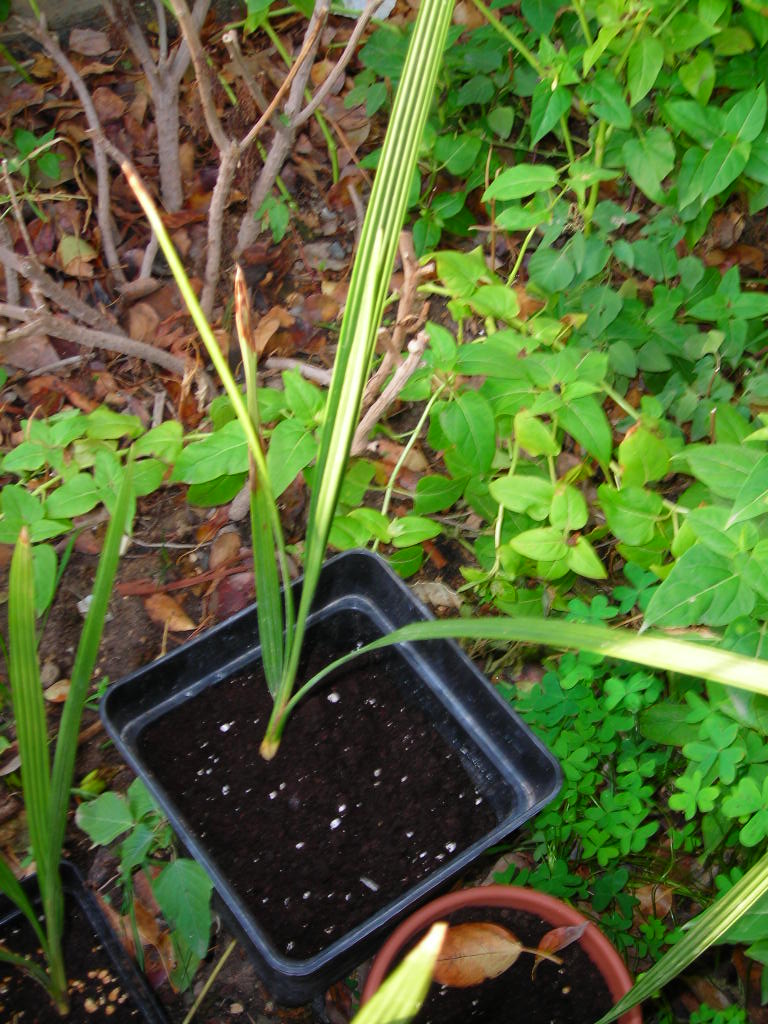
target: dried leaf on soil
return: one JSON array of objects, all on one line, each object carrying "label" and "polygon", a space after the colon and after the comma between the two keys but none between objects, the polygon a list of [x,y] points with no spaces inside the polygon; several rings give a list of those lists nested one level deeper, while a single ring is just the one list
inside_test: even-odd
[{"label": "dried leaf on soil", "polygon": [[227,564],[235,560],[239,554],[241,543],[240,537],[238,531],[227,531],[219,534],[215,539],[212,545],[209,560],[209,566],[212,571],[220,566]]},{"label": "dried leaf on soil", "polygon": [[65,702],[69,693],[71,683],[69,679],[63,678],[54,683],[44,691],[44,698],[51,703],[61,703]]},{"label": "dried leaf on soil", "polygon": [[577,925],[559,927],[551,930],[544,935],[539,942],[536,956],[531,975],[533,977],[540,963],[545,959],[554,959],[546,954],[553,954],[565,948],[580,939],[587,927],[588,922],[585,921]]},{"label": "dried leaf on soil", "polygon": [[71,31],[69,38],[69,49],[74,52],[86,56],[100,56],[109,50],[109,40],[106,33],[88,28],[76,28]]},{"label": "dried leaf on soil", "polygon": [[169,595],[160,593],[151,595],[145,599],[145,608],[151,620],[160,625],[167,628],[172,632],[185,632],[193,630],[197,627],[178,602]]},{"label": "dried leaf on soil", "polygon": [[500,975],[515,963],[524,948],[515,935],[505,928],[494,923],[482,922],[472,922],[455,926],[448,929],[433,975],[435,981],[440,984],[460,988],[476,985]]}]

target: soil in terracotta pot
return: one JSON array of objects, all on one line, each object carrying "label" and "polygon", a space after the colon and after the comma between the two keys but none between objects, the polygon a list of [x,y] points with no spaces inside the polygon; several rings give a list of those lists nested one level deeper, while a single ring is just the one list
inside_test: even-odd
[{"label": "soil in terracotta pot", "polygon": [[[94,934],[93,928],[79,905],[73,900],[67,900],[63,950],[69,985],[70,1009],[69,1021],[92,1024],[133,1024],[144,1019],[122,986],[111,960]],[[27,975],[5,964],[0,964],[0,1020],[21,1024],[61,1024],[62,1020],[43,988]],[[18,916],[0,930],[0,940],[16,953],[33,956],[42,962],[35,935],[25,920]]]},{"label": "soil in terracotta pot", "polygon": [[[211,849],[212,856],[279,950],[298,959],[311,957],[486,833],[499,819],[490,805],[487,780],[480,791],[468,772],[469,750],[462,755],[442,737],[414,696],[425,689],[402,654],[390,647],[344,667],[300,704],[290,717],[277,758],[267,764],[258,751],[272,705],[261,674],[247,673],[207,688],[146,727],[138,738],[142,758],[172,796],[187,822]],[[306,678],[344,651],[377,635],[368,618],[348,611],[319,623],[310,631],[300,678]]]},{"label": "soil in terracotta pot", "polygon": [[[504,973],[479,985],[466,988],[450,988],[434,984],[413,1024],[507,1024],[516,1020],[528,1024],[594,1024],[614,1003],[602,977],[590,958],[576,942],[556,953],[563,965],[545,961],[540,963],[532,981],[531,972],[535,961],[532,955],[525,953]],[[528,912],[498,908],[469,908],[449,916],[449,923],[484,921],[497,923],[508,929],[528,948],[535,949],[540,940],[554,926]]]}]

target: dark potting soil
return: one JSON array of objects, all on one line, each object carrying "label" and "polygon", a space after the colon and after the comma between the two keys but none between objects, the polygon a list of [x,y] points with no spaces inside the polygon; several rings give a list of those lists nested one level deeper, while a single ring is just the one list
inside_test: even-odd
[{"label": "dark potting soil", "polygon": [[[143,757],[259,923],[277,948],[297,960],[312,957],[490,830],[499,819],[474,784],[459,754],[439,733],[411,694],[422,688],[407,660],[394,648],[386,648],[344,667],[308,695],[290,716],[277,757],[266,763],[258,752],[272,705],[261,672],[248,672],[209,687],[143,728],[138,743]],[[371,623],[360,614],[348,612],[322,621],[309,632],[299,679],[307,679],[334,658],[376,636]]]},{"label": "dark potting soil", "polygon": [[[515,1021],[524,1021],[528,1024],[592,1024],[607,1012],[614,1002],[602,976],[577,941],[555,954],[563,961],[561,966],[545,960],[540,962],[532,981],[531,972],[535,961],[532,955],[523,952],[509,969],[497,977],[467,988],[450,988],[433,984],[422,1008],[414,1019],[414,1024],[506,1024]],[[535,949],[543,936],[553,926],[529,912],[499,908],[468,908],[449,916],[450,924],[480,921],[497,923],[511,931],[527,948]]]},{"label": "dark potting soil", "polygon": [[[94,934],[93,928],[76,900],[67,899],[63,951],[69,981],[70,1021],[97,1024],[135,1024],[143,1018],[124,989],[108,955]],[[43,988],[28,975],[6,964],[0,964],[0,1020],[20,1024],[61,1024],[62,1020]],[[12,952],[33,956],[42,964],[39,946],[33,931],[24,918],[19,916],[0,930],[0,939]]]}]

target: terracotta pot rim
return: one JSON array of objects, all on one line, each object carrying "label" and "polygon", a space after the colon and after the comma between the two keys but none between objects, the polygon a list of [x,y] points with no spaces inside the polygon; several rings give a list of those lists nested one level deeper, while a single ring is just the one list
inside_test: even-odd
[{"label": "terracotta pot rim", "polygon": [[[601,972],[615,1002],[631,989],[632,981],[623,960],[613,946],[597,927],[574,908],[551,895],[523,887],[497,884],[477,887],[451,892],[423,906],[399,925],[384,944],[375,959],[363,989],[362,1004],[366,1003],[380,986],[402,949],[413,937],[436,921],[460,909],[468,907],[507,907],[535,913],[556,926],[578,925],[586,921],[587,927],[579,943]],[[620,1017],[619,1024],[643,1024],[640,1007],[635,1007]]]}]

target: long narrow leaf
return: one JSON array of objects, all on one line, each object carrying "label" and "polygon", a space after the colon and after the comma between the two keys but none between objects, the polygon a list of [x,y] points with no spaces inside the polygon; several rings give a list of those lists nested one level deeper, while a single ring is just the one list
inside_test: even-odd
[{"label": "long narrow leaf", "polygon": [[408,50],[369,203],[351,280],[327,402],[315,475],[316,483],[310,503],[304,563],[304,578],[293,643],[276,707],[261,751],[268,757],[275,751],[282,726],[283,712],[293,688],[308,611],[314,596],[376,342],[412,176],[442,57],[453,8],[453,0],[423,0]]},{"label": "long narrow leaf", "polygon": [[289,710],[313,686],[335,669],[361,654],[393,644],[448,638],[532,643],[563,649],[584,650],[666,671],[673,671],[768,695],[768,662],[689,642],[646,635],[640,636],[630,630],[544,619],[499,617],[478,619],[449,619],[411,623],[339,659],[319,672],[296,693],[289,703]]},{"label": "long narrow leaf", "polygon": [[379,990],[354,1018],[352,1024],[406,1024],[418,1011],[429,989],[435,964],[439,955],[448,925],[442,921],[433,925],[424,937],[407,955],[402,962],[384,982]]},{"label": "long narrow leaf", "polygon": [[677,976],[700,955],[726,933],[730,927],[744,915],[756,901],[768,891],[768,854],[766,854],[743,876],[731,890],[696,919],[680,940],[649,970],[642,975],[627,995],[596,1023],[608,1024],[625,1012],[653,995],[661,988]]},{"label": "long narrow leaf", "polygon": [[[259,481],[256,463],[251,455],[249,462],[250,509],[254,574],[257,590],[257,616],[264,669],[269,689],[274,698],[278,691],[284,665],[284,628],[279,578],[275,554],[275,544],[272,533],[269,500]],[[235,273],[235,318],[245,376],[247,409],[263,455],[264,450],[258,402],[257,357],[253,339],[250,299],[242,270],[238,264]],[[292,616],[292,592],[289,586],[285,594],[287,619],[290,610]],[[290,640],[293,625],[286,622],[286,634]]]},{"label": "long narrow leaf", "polygon": [[71,675],[69,694],[65,703],[59,727],[52,774],[50,816],[51,823],[49,856],[58,864],[65,833],[67,809],[69,802],[80,723],[100,645],[105,618],[117,568],[123,535],[130,527],[127,518],[132,499],[132,459],[129,454],[107,531],[95,578],[91,601],[79,642]]},{"label": "long narrow leaf", "polygon": [[58,865],[51,860],[49,840],[50,770],[46,716],[39,674],[35,624],[33,568],[31,547],[27,530],[24,526],[16,544],[11,565],[9,591],[9,632],[11,693],[21,761],[21,777],[31,845],[37,866],[39,884],[44,900],[51,883],[52,873],[58,870]]},{"label": "long narrow leaf", "polygon": [[55,995],[51,990],[51,986],[50,979],[45,970],[28,958],[14,953],[0,944],[0,962],[4,962],[10,964],[27,973],[44,988],[48,991],[52,998],[55,1000]]},{"label": "long narrow leaf", "polygon": [[45,955],[47,956],[47,941],[37,916],[26,893],[4,858],[0,855],[0,889],[15,905],[24,915],[34,930]]}]

